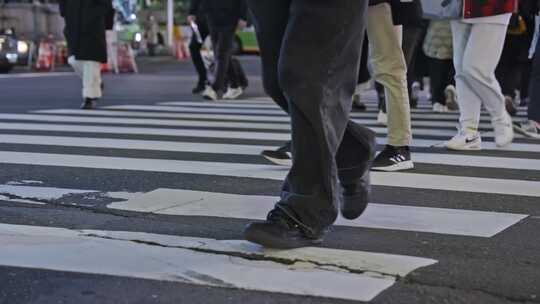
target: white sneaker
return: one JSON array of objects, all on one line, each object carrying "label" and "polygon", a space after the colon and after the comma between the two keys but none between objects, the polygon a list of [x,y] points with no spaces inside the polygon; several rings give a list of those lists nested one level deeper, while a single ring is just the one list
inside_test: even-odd
[{"label": "white sneaker", "polygon": [[440,103],[437,102],[433,104],[433,111],[439,113],[444,113],[449,111],[448,107],[445,105],[440,104]]},{"label": "white sneaker", "polygon": [[232,100],[239,98],[243,93],[243,89],[239,87],[240,88],[233,88],[229,87],[227,91],[223,96],[223,99]]},{"label": "white sneaker", "polygon": [[445,143],[446,148],[452,150],[481,150],[481,142],[482,144],[480,133],[471,131],[464,130],[460,130],[457,135]]},{"label": "white sneaker", "polygon": [[210,86],[208,84],[202,94],[203,98],[207,100],[216,101],[218,100],[218,97],[216,91]]},{"label": "white sneaker", "polygon": [[535,121],[531,120],[526,121],[528,122],[524,122],[520,124],[514,124],[514,130],[528,137],[533,138],[540,139],[540,124]]},{"label": "white sneaker", "polygon": [[387,113],[386,113],[381,110],[382,111],[379,111],[377,118],[377,122],[382,125],[385,125],[385,127],[388,123],[388,118]]},{"label": "white sneaker", "polygon": [[509,114],[505,111],[502,117],[498,118],[492,119],[492,124],[494,128],[495,138],[496,145],[499,147],[503,147],[511,144],[514,138],[514,132],[512,124],[512,120]]}]

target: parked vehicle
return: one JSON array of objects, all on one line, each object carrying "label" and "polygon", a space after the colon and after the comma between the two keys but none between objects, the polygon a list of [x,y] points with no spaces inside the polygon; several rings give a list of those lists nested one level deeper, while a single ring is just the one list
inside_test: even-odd
[{"label": "parked vehicle", "polygon": [[0,73],[7,73],[11,71],[15,65],[27,65],[31,50],[30,45],[32,44],[28,41],[18,40],[13,29],[6,29],[4,30],[0,29]]},{"label": "parked vehicle", "polygon": [[0,73],[7,73],[12,70],[15,65],[17,64],[18,60],[17,40],[14,37],[11,30],[6,30],[4,31],[0,31]]}]

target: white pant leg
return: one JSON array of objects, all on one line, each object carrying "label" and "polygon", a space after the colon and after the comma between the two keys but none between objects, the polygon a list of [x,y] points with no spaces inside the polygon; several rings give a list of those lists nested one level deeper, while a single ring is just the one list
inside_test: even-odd
[{"label": "white pant leg", "polygon": [[454,62],[456,87],[460,112],[460,119],[461,128],[465,129],[471,132],[477,132],[480,118],[482,102],[480,98],[469,85],[468,79],[465,74],[464,58],[468,45],[472,28],[472,24],[469,24],[458,21],[452,21],[451,24],[453,40],[453,58]]},{"label": "white pant leg", "polygon": [[82,80],[83,89],[82,90],[82,94],[83,98],[101,98],[102,96],[101,85],[102,81],[101,76],[101,63],[93,61],[77,60],[73,55],[68,58],[68,63],[71,65],[75,72]]},{"label": "white pant leg", "polygon": [[83,66],[82,62],[75,59],[75,56],[70,56],[68,59],[68,64],[73,68],[75,73],[82,79],[83,77]]},{"label": "white pant leg", "polygon": [[83,61],[83,98],[101,98],[102,96],[101,86],[102,82],[101,75],[101,63],[93,61]]},{"label": "white pant leg", "polygon": [[471,24],[458,21],[452,21],[452,27],[454,47],[454,63],[456,70],[456,85],[458,96],[458,103],[460,107],[460,122],[463,128],[472,131],[477,131],[481,113],[482,103],[494,119],[501,118],[505,110],[504,105],[504,98],[499,84],[495,76],[495,70],[503,50],[507,27],[500,24]]},{"label": "white pant leg", "polygon": [[507,32],[507,26],[502,24],[483,24],[474,24],[471,32],[469,46],[466,51],[464,61],[465,73],[471,87],[481,99],[483,104],[494,120],[503,117],[505,110],[504,96],[495,74],[496,68],[500,60],[503,50]]}]

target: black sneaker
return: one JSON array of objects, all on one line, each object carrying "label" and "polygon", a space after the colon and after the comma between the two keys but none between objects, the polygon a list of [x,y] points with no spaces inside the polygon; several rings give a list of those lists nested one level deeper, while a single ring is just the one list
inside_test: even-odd
[{"label": "black sneaker", "polygon": [[340,210],[343,217],[350,220],[360,217],[365,210],[371,198],[370,168],[375,157],[376,149],[376,134],[370,129],[354,124],[350,124],[350,133],[355,137],[362,148],[358,148],[358,153],[362,153],[361,160],[354,165],[354,169],[342,169],[338,171],[342,190],[341,203]]},{"label": "black sneaker", "polygon": [[91,109],[95,109],[97,106],[97,100],[99,99],[91,98],[85,98],[84,102],[81,105],[81,109],[87,109],[87,110]]},{"label": "black sneaker", "polygon": [[292,156],[290,142],[288,142],[283,146],[281,147],[276,150],[266,150],[261,152],[261,155],[271,162],[278,165],[285,166],[292,166]]},{"label": "black sneaker", "polygon": [[285,249],[289,249],[312,246],[321,244],[325,233],[325,231],[316,232],[302,223],[289,211],[284,209],[284,207],[277,206],[269,213],[266,221],[252,223],[247,226],[244,232],[244,236],[246,240],[263,246],[268,248]]},{"label": "black sneaker", "polygon": [[413,169],[414,165],[411,157],[410,150],[408,146],[400,147],[395,147],[388,144],[383,151],[377,155],[374,161],[372,166],[372,170],[377,171],[385,171],[390,172],[406,170]]},{"label": "black sneaker", "polygon": [[353,94],[353,99],[352,108],[363,112],[367,110],[367,106],[366,105],[361,99],[361,95],[359,94],[355,94],[354,96]]},{"label": "black sneaker", "polygon": [[340,207],[341,214],[345,219],[352,220],[359,218],[363,213],[367,207],[371,197],[371,191],[370,174],[369,169],[361,179],[352,184],[342,184],[342,203]]},{"label": "black sneaker", "polygon": [[195,94],[201,94],[205,89],[207,84],[204,82],[200,82],[192,89],[192,93]]}]

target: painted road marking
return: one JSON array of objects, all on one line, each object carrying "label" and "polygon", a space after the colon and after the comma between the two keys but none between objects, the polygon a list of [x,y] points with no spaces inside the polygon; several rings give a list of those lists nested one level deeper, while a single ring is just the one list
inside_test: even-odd
[{"label": "painted road marking", "polygon": [[[231,129],[257,130],[290,131],[290,124],[284,124],[265,123],[251,122],[227,122],[207,121],[150,119],[130,118],[120,118],[77,116],[47,115],[23,114],[0,114],[0,120],[20,120],[46,122],[56,122],[60,121],[66,123],[70,122],[75,123],[112,124],[137,125],[183,127],[230,128]],[[413,135],[430,136],[441,136],[450,137],[455,135],[456,131],[452,130],[428,129],[413,129]],[[370,129],[380,134],[386,134],[388,128],[370,127]]]},{"label": "painted road marking", "polygon": [[[203,143],[178,142],[150,140],[136,140],[105,138],[79,137],[42,136],[28,135],[14,135],[0,134],[0,143],[35,145],[46,145],[72,147],[105,148],[110,149],[126,149],[160,151],[185,152],[219,154],[256,155],[260,155],[261,151],[276,148],[271,146],[243,145]],[[540,170],[540,160],[530,159],[493,157],[450,154],[413,153],[414,162],[445,165],[493,168],[516,169],[523,170]]]},{"label": "painted road marking", "polygon": [[[248,109],[226,108],[217,108],[222,104],[217,104],[216,106],[208,108],[184,107],[178,106],[132,105],[119,105],[102,107],[105,109],[129,110],[150,111],[179,112],[203,113],[226,114],[263,115],[269,115],[286,116],[285,112],[278,108],[274,109]],[[413,114],[423,114],[417,117],[424,117],[423,113],[435,117],[451,119],[457,119],[460,115],[457,113],[444,113],[434,114],[432,110],[424,109],[410,111]],[[369,113],[364,113],[352,112],[350,117],[356,118]],[[376,113],[371,113],[371,115],[376,115]]]},{"label": "painted road marking", "polygon": [[[60,114],[79,115],[94,116],[135,117],[162,118],[179,118],[221,120],[233,120],[263,122],[290,122],[289,116],[255,116],[231,114],[215,114],[193,113],[171,112],[148,112],[124,110],[108,110],[98,109],[93,111],[89,111],[76,109],[51,109],[49,110],[41,110],[33,111],[33,113],[50,114]],[[422,118],[422,121],[413,121],[413,123],[421,122],[425,120],[444,123],[436,126],[456,126],[457,118],[450,122],[441,119],[440,115],[434,114],[423,114],[416,117],[413,114],[413,118]],[[376,121],[377,113],[355,113],[354,120],[360,123],[370,121]],[[482,122],[490,122],[490,118],[483,118]],[[487,124],[482,124],[482,126],[487,126]]]},{"label": "painted road marking", "polygon": [[[455,235],[482,237],[492,237],[526,218],[528,215],[451,209],[405,206],[382,204],[370,204],[362,217],[352,222],[341,218],[334,224],[342,226],[422,232]],[[266,218],[267,212],[272,209],[279,198],[268,196],[254,196],[171,189],[158,189],[148,193],[134,197],[126,201],[112,203],[108,207],[114,209],[170,215],[216,217],[262,220]]]},{"label": "painted road marking", "polygon": [[[155,118],[173,118],[180,119],[203,120],[216,120],[231,121],[232,124],[241,124],[237,120],[254,122],[254,124],[248,123],[243,125],[247,128],[252,125],[260,129],[257,124],[266,123],[276,123],[272,126],[277,126],[284,129],[283,125],[278,125],[277,123],[286,123],[287,127],[289,124],[289,120],[288,116],[280,117],[275,116],[266,118],[258,116],[252,116],[228,114],[206,114],[162,113],[144,113],[132,111],[110,111],[104,110],[100,111],[68,110],[58,110],[43,110],[34,112],[41,114],[64,114],[88,116],[100,116],[129,117],[144,117],[151,121]],[[456,127],[456,122],[450,121],[435,120],[429,121],[412,121],[413,127],[452,128]],[[352,119],[356,122],[363,125],[378,125],[375,115],[369,119],[360,119],[358,118]],[[487,129],[492,129],[491,123],[481,123],[478,128]],[[166,123],[158,123],[162,125],[166,125]],[[47,121],[56,121],[54,120],[44,120]],[[286,129],[290,129],[288,126]]]},{"label": "painted road marking", "polygon": [[[210,239],[192,238],[132,232],[122,232],[83,230],[79,231],[57,228],[0,224],[0,264],[4,266],[32,268],[93,274],[108,275],[177,282],[217,287],[232,288],[341,299],[369,301],[394,284],[397,276],[402,277],[419,268],[435,264],[437,260],[398,255],[319,248],[306,248],[290,251],[266,251],[258,246],[244,241],[218,241]],[[258,261],[240,257],[232,257],[231,253],[261,257],[266,260]],[[292,265],[276,262],[278,259],[291,261]],[[322,264],[335,265],[334,269],[317,266]],[[364,273],[354,273],[345,269]]]},{"label": "painted road marking", "polygon": [[[245,139],[252,140],[265,140],[286,141],[291,139],[289,133],[253,132],[231,131],[209,130],[181,129],[157,128],[123,127],[71,125],[67,124],[23,123],[0,123],[0,130],[14,130],[37,131],[64,132],[94,133],[133,135],[146,135],[167,136],[188,137],[211,138]],[[486,149],[506,151],[540,152],[540,145],[536,144],[513,144],[507,147],[499,148],[492,142],[483,142],[483,148]],[[434,140],[414,139],[413,146],[424,147],[441,146],[444,142],[440,140]],[[386,142],[386,138],[378,138],[378,142],[382,144]]]},{"label": "painted road marking", "polygon": [[[286,169],[270,165],[244,164],[216,162],[185,161],[157,159],[111,157],[62,154],[30,153],[3,151],[0,154],[0,163],[50,166],[103,169],[147,171],[221,176],[283,180],[287,173]],[[372,177],[372,185],[424,189],[457,191],[525,196],[540,197],[540,182],[509,179],[497,179],[426,174],[373,172]]]}]

